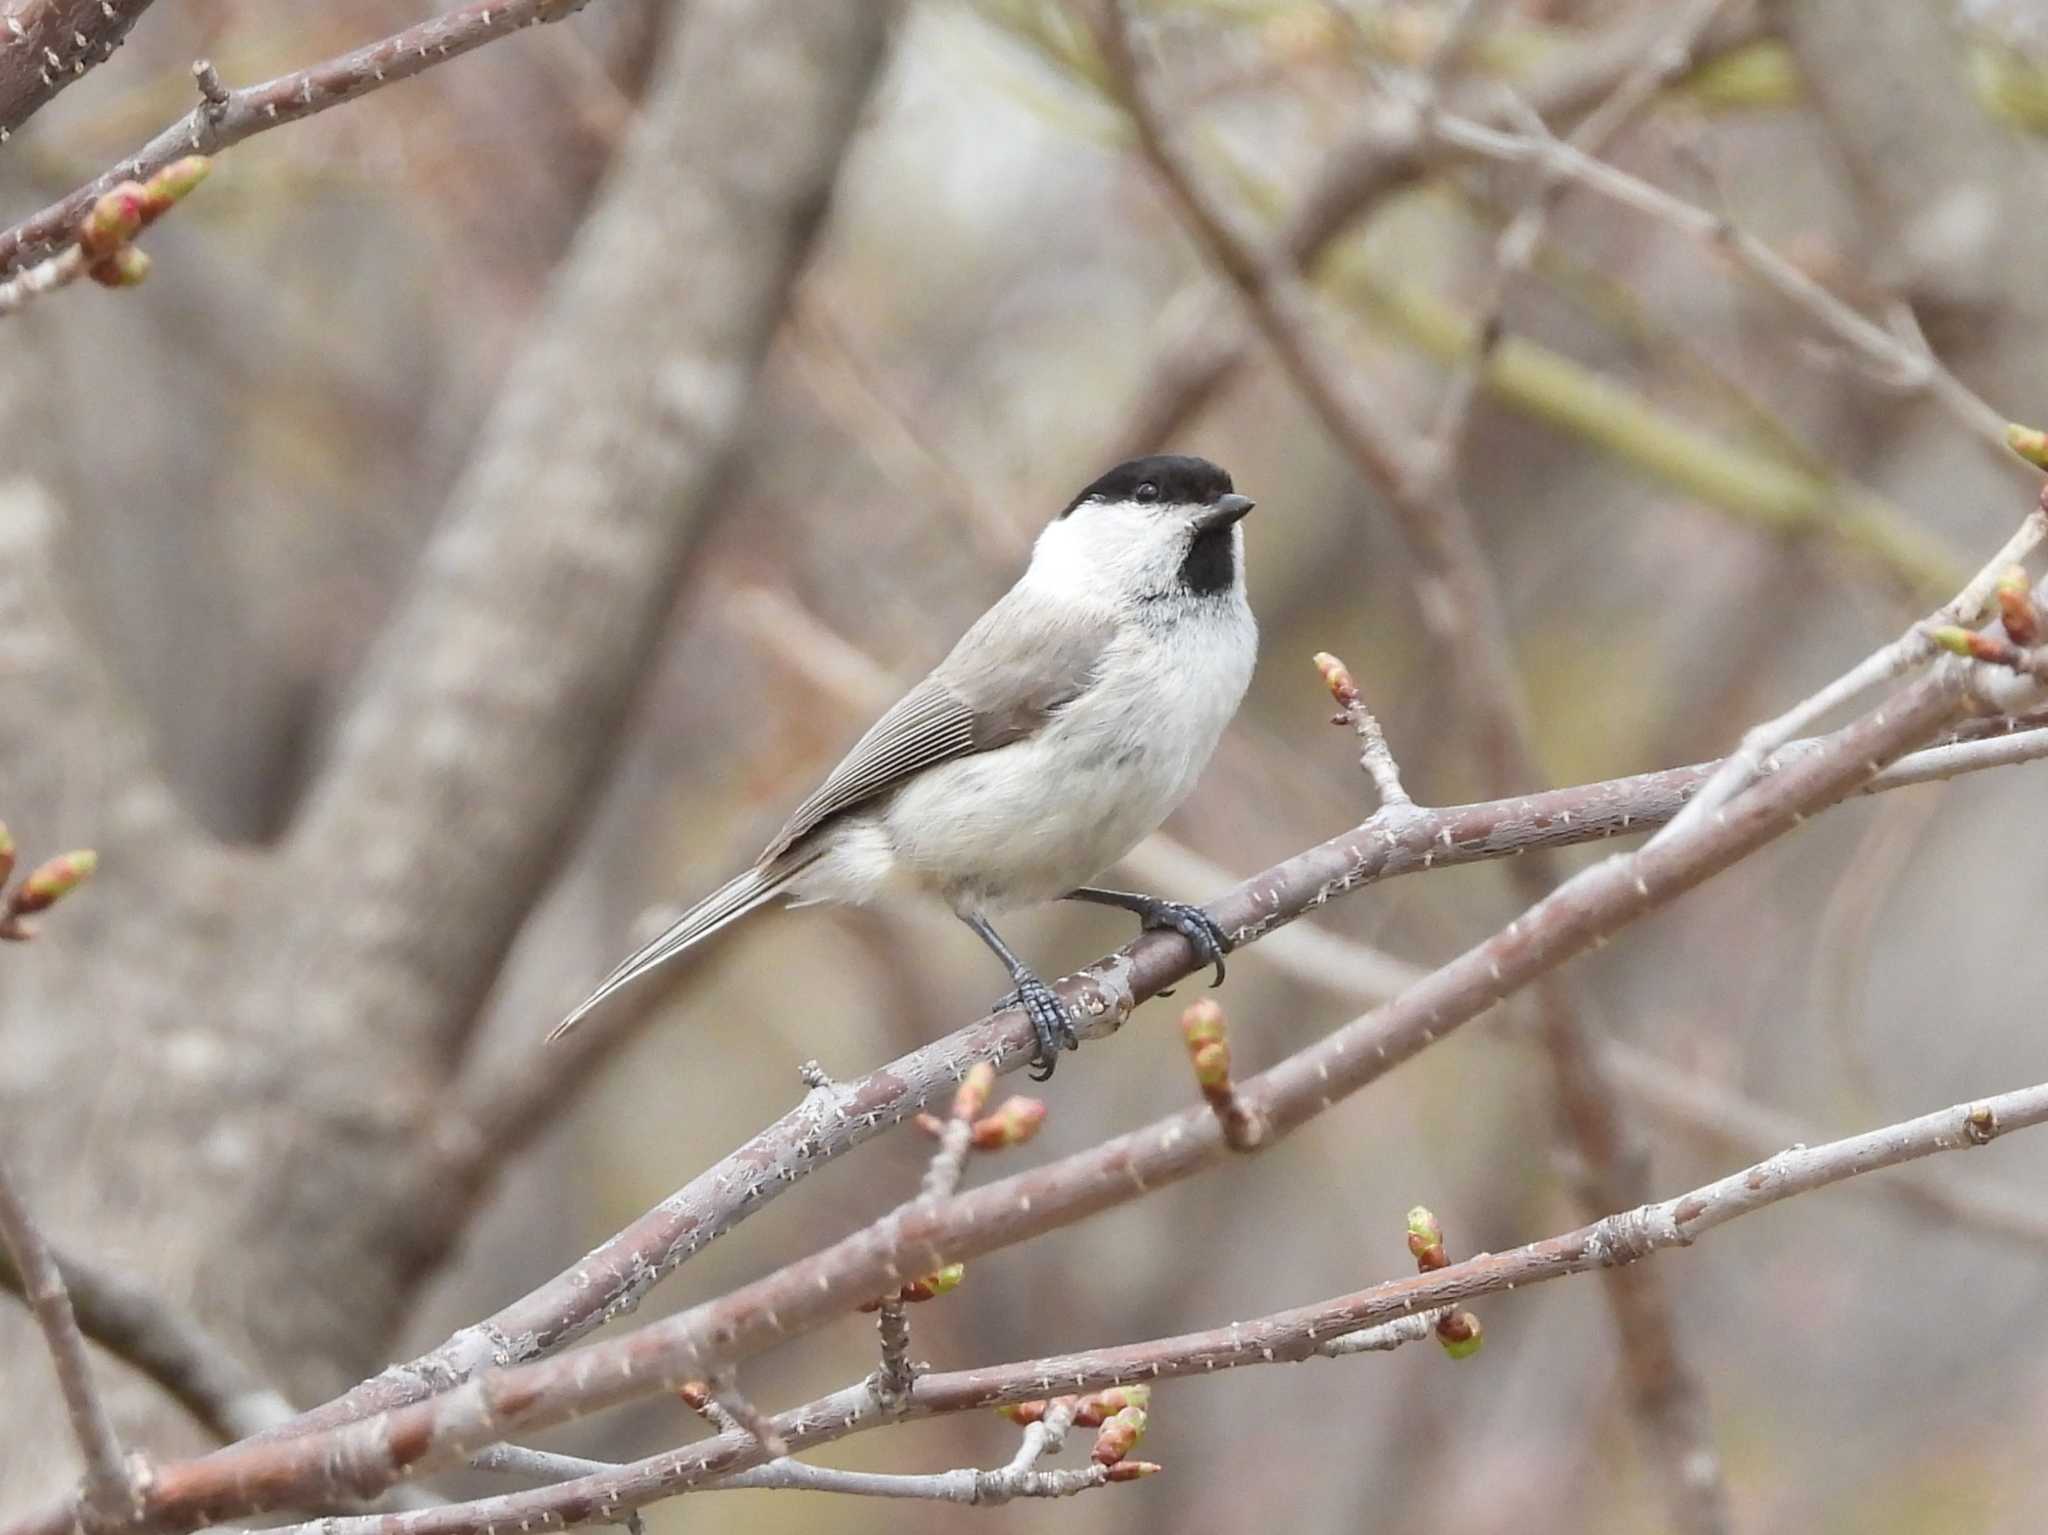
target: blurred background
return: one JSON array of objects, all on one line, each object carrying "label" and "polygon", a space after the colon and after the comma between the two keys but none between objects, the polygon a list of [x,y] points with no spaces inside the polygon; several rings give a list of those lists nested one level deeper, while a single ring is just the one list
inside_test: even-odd
[{"label": "blurred background", "polygon": [[[548,320],[551,285],[693,6],[608,1],[222,155],[208,184],[147,238],[156,270],[134,293],[74,287],[0,323],[5,469],[59,509],[45,596],[112,717],[14,655],[0,808],[27,852],[98,844],[106,876],[0,966],[0,1140],[58,1240],[153,1279],[223,1330],[304,1406],[542,1282],[794,1103],[803,1060],[852,1077],[979,1014],[998,988],[986,954],[948,919],[808,911],[747,924],[543,1113],[502,1175],[428,1198],[404,1145],[462,1083],[527,1069],[545,1027],[628,948],[650,909],[691,899],[738,868],[855,735],[1014,578],[1041,523],[1148,432],[1146,412],[1205,346],[1236,357],[1164,444],[1219,459],[1260,505],[1246,530],[1263,654],[1249,701],[1200,789],[1130,879],[1192,901],[1358,821],[1374,801],[1308,657],[1346,658],[1424,802],[1487,797],[1454,649],[1432,639],[1419,574],[1381,499],[1309,413],[1161,197],[1075,14],[1041,0],[934,0],[902,6],[716,478],[692,494],[700,526],[629,696],[543,735],[590,734],[590,763],[515,944],[453,990],[488,1004],[420,1050],[389,1011],[325,1028],[331,1072],[398,1104],[389,1120],[272,1114],[246,1146],[234,1130],[301,1043],[289,1012],[209,1032],[275,891],[238,882],[293,826],[474,462],[505,380]],[[1874,364],[1705,241],[1638,210],[1567,189],[1503,312],[1508,336],[1478,397],[1459,481],[1496,571],[1544,775],[1559,785],[1715,756],[1952,591],[2032,504],[2032,485],[1906,370]],[[1572,968],[1587,1023],[1626,1051],[1622,1106],[1666,1195],[1768,1154],[1786,1122],[1819,1139],[2040,1079],[2041,769],[2021,768],[1844,806]],[[1742,1530],[2033,1530],[2046,1487],[2048,1144],[2018,1136],[1926,1178],[2007,1215],[1975,1221],[1867,1181],[1750,1218],[1659,1264]],[[1912,348],[1916,333],[2000,416],[2039,423],[2048,12],[2031,3],[1728,4],[1684,73],[1608,147],[1613,162],[1743,229]],[[1670,1527],[1669,1503],[1644,1459],[1599,1279],[1485,1301],[1486,1350],[1455,1366],[1434,1348],[1189,1380],[1157,1391],[1145,1451],[1167,1474],[1066,1502],[981,1511],[781,1493],[715,1493],[651,1510],[651,1531],[1240,1528],[1277,1513],[1304,1530],[1629,1531]],[[1582,1220],[1532,1019],[1514,1004],[1476,1023],[1268,1154],[973,1265],[959,1292],[913,1312],[916,1357],[947,1369],[1215,1325],[1408,1272],[1402,1213],[1432,1205],[1456,1258],[1531,1241]],[[1414,110],[1450,8],[1353,0],[1148,0],[1138,8],[1155,90],[1210,184],[1257,230],[1281,228],[1361,134]],[[1368,199],[1309,269],[1331,332],[1383,411],[1422,434],[1485,302],[1497,234],[1530,190],[1527,170],[1430,151]],[[238,85],[296,68],[421,19],[425,5],[189,2],[147,14],[122,50],[0,150],[0,188],[17,218],[85,180],[188,106],[195,55]],[[1507,86],[1565,134],[1680,8],[1621,0],[1514,0],[1489,7],[1442,89],[1482,116]],[[915,1188],[929,1144],[899,1132],[820,1170],[654,1293],[641,1319],[707,1298],[838,1236]],[[987,1177],[1088,1145],[1190,1100],[1172,1003],[1155,1003],[1059,1071],[1039,1141],[969,1171]],[[1318,912],[1315,929],[1417,966],[1447,959],[1519,909],[1502,868],[1475,867],[1377,886]],[[1235,957],[1223,998],[1248,1072],[1369,1007],[1375,979],[1272,944]],[[316,1248],[338,1300],[309,1328],[263,1320],[302,1230],[328,1218],[265,1157],[269,1134],[365,1160],[346,1248]],[[46,1368],[19,1309],[0,1308],[9,1416],[51,1425],[0,1447],[8,1508],[70,1481]],[[123,876],[108,717],[134,732],[205,853]],[[989,1413],[865,1434],[820,1452],[828,1464],[926,1470],[1007,1460],[1016,1431]],[[874,1360],[866,1320],[836,1324],[749,1367],[750,1394],[781,1408],[858,1378]],[[1005,931],[1050,976],[1128,939],[1115,913],[1032,912]],[[610,1416],[550,1441],[607,1457],[645,1454],[697,1432],[673,1403]],[[126,1382],[122,1423],[163,1455],[206,1442]],[[185,904],[174,941],[131,926],[167,890]],[[509,538],[564,509],[515,495],[497,509]],[[378,1234],[423,1256],[348,1271]],[[116,966],[148,1007],[74,983]],[[467,808],[440,822],[450,860],[466,857]],[[667,253],[678,304],[694,283],[688,250]],[[306,915],[277,944],[322,941]]]}]

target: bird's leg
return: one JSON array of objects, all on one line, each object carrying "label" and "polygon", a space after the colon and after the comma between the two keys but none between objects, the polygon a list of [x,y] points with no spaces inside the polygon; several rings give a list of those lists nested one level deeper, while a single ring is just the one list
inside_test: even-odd
[{"label": "bird's leg", "polygon": [[1020,1007],[1031,1021],[1037,1040],[1031,1077],[1038,1082],[1048,1080],[1053,1073],[1060,1049],[1078,1049],[1074,1018],[1060,997],[1008,947],[984,916],[964,913],[960,916],[1006,966],[1017,990],[995,1004],[998,1011],[1014,1006]]},{"label": "bird's leg", "polygon": [[1199,906],[1133,893],[1082,886],[1061,898],[1111,906],[1139,914],[1143,928],[1173,930],[1188,940],[1202,963],[1215,966],[1212,987],[1221,985],[1225,977],[1224,956],[1232,945],[1222,928]]}]

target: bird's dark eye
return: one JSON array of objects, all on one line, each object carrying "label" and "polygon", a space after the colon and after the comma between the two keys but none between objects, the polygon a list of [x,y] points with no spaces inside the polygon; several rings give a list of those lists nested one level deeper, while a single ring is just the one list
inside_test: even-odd
[{"label": "bird's dark eye", "polygon": [[1142,503],[1156,502],[1159,498],[1159,488],[1155,483],[1149,481],[1138,484],[1133,494],[1135,500]]}]

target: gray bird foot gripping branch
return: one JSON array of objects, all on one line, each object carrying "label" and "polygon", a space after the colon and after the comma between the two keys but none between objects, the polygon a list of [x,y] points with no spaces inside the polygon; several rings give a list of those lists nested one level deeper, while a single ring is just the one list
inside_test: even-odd
[{"label": "gray bird foot gripping branch", "polygon": [[1139,915],[1143,929],[1174,931],[1187,940],[1195,951],[1202,966],[1214,966],[1212,988],[1222,985],[1226,974],[1224,958],[1232,946],[1229,936],[1201,906],[1158,898],[1138,893],[1083,887],[1069,893],[1064,899],[1116,907]]},{"label": "gray bird foot gripping branch", "polygon": [[1032,1023],[1037,1042],[1029,1075],[1033,1081],[1048,1081],[1053,1074],[1060,1051],[1078,1049],[1079,1042],[1074,1013],[1050,986],[1027,969],[1021,969],[1013,976],[1018,988],[999,999],[992,1010],[998,1012],[1016,1008],[1023,1010]]}]

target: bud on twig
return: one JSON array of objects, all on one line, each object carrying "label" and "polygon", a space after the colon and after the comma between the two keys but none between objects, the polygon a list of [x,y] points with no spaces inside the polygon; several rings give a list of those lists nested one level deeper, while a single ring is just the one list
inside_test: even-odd
[{"label": "bud on twig", "polygon": [[[1416,1261],[1418,1272],[1426,1274],[1449,1266],[1450,1260],[1445,1249],[1441,1223],[1430,1208],[1418,1205],[1409,1211],[1406,1219],[1408,1248]],[[1483,1342],[1483,1330],[1478,1318],[1470,1311],[1446,1309],[1437,1315],[1434,1332],[1445,1352],[1454,1360],[1464,1359],[1478,1352]]]},{"label": "bud on twig", "polygon": [[78,242],[82,252],[90,261],[108,256],[134,238],[145,225],[144,210],[147,194],[142,184],[130,180],[119,183],[95,200],[80,227]]},{"label": "bud on twig", "polygon": [[1002,1103],[994,1113],[975,1121],[972,1132],[972,1143],[977,1150],[1001,1150],[1024,1144],[1034,1137],[1043,1124],[1048,1111],[1044,1101],[1021,1095],[1013,1095]]},{"label": "bud on twig", "polygon": [[2048,432],[2015,424],[2008,424],[2006,431],[2006,443],[2017,454],[2039,468],[2048,469]]},{"label": "bud on twig", "polygon": [[136,286],[145,280],[152,264],[147,253],[132,245],[121,245],[109,254],[93,263],[87,273],[96,283],[112,288]]},{"label": "bud on twig", "polygon": [[1181,1021],[1184,1043],[1199,1088],[1218,1120],[1228,1147],[1239,1152],[1254,1150],[1265,1139],[1265,1121],[1243,1101],[1230,1077],[1230,1058],[1225,1013],[1213,999],[1202,999],[1184,1010]]},{"label": "bud on twig", "polygon": [[2039,677],[2048,675],[2048,659],[2036,650],[2022,648],[2003,636],[1986,631],[1974,631],[1951,625],[1926,631],[1929,638],[1941,648],[1977,661],[2003,667],[2019,673]]},{"label": "bud on twig", "polygon": [[[0,939],[19,941],[32,937],[34,931],[20,919],[46,910],[87,880],[97,868],[97,853],[91,850],[76,850],[49,859],[30,872],[0,906]],[[10,836],[0,827],[0,842],[4,842],[4,852],[0,852],[0,859],[10,871],[14,860],[14,846]]]},{"label": "bud on twig", "polygon": [[1419,1272],[1426,1273],[1447,1267],[1450,1261],[1444,1248],[1442,1229],[1437,1217],[1427,1207],[1415,1206],[1407,1215],[1407,1239],[1409,1250],[1416,1260]]},{"label": "bud on twig", "polygon": [[1122,1461],[1141,1442],[1147,1423],[1146,1409],[1134,1406],[1122,1409],[1102,1424],[1090,1456],[1098,1464],[1113,1466]]},{"label": "bud on twig", "polygon": [[203,181],[212,167],[206,156],[187,156],[160,170],[145,183],[122,181],[96,199],[80,226],[77,244],[90,278],[108,287],[132,286],[143,281],[151,267],[148,256],[132,244],[135,238]]},{"label": "bud on twig", "polygon": [[1146,1461],[1121,1460],[1108,1467],[1105,1481],[1112,1483],[1131,1481],[1157,1474],[1165,1468],[1158,1463]]},{"label": "bud on twig", "polygon": [[1453,1360],[1462,1360],[1479,1353],[1483,1343],[1483,1328],[1478,1318],[1470,1311],[1458,1310],[1445,1313],[1436,1324],[1436,1335],[1446,1354]]},{"label": "bud on twig", "polygon": [[1348,711],[1356,707],[1361,701],[1361,695],[1345,663],[1330,652],[1317,652],[1312,659],[1315,666],[1336,702],[1346,713],[1333,718],[1332,723],[1339,724],[1349,723]]},{"label": "bud on twig", "polygon": [[2041,635],[2041,625],[2027,572],[2023,566],[2015,565],[2008,569],[1999,582],[1997,593],[2002,621],[2007,633],[2014,643],[2023,647],[2031,647],[2038,643]]},{"label": "bud on twig", "polygon": [[880,1309],[885,1300],[893,1300],[909,1303],[917,1303],[933,1300],[957,1288],[964,1278],[964,1264],[956,1263],[944,1267],[931,1274],[905,1284],[894,1297],[879,1297],[858,1307],[861,1312],[871,1313]]},{"label": "bud on twig", "polygon": [[1126,1408],[1132,1407],[1148,1410],[1152,1391],[1149,1385],[1138,1384],[1112,1388],[1083,1397],[1075,1405],[1072,1422],[1078,1427],[1096,1427]]},{"label": "bud on twig", "polygon": [[995,1072],[992,1063],[984,1061],[976,1064],[956,1088],[950,1112],[952,1118],[972,1121],[980,1116],[985,1108],[995,1080]]}]

